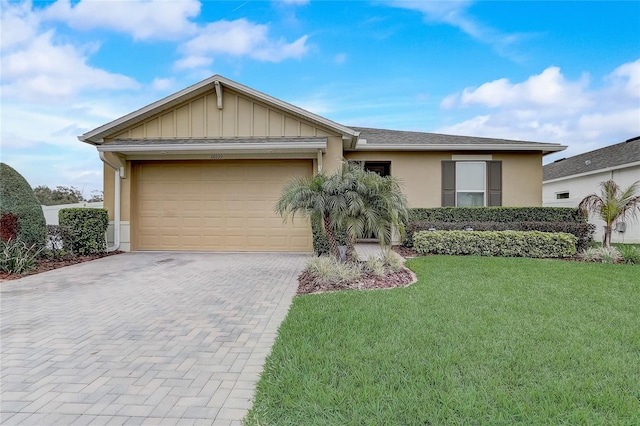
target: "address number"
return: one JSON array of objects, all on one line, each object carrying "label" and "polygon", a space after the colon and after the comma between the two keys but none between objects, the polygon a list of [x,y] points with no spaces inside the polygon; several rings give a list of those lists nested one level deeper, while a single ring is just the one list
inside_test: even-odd
[{"label": "address number", "polygon": [[223,159],[223,154],[212,154],[211,157],[212,160],[218,160]]}]

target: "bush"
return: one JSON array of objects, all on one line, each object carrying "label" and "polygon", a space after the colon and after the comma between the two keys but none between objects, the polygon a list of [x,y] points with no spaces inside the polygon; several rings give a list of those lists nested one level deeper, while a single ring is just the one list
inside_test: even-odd
[{"label": "bush", "polygon": [[59,210],[59,222],[61,227],[65,227],[69,230],[63,241],[64,250],[70,253],[80,255],[87,255],[105,253],[107,246],[105,235],[108,225],[108,214],[105,209],[83,208],[67,208]]},{"label": "bush", "polygon": [[604,247],[592,247],[587,249],[583,252],[579,254],[579,258],[584,261],[589,262],[612,263],[619,263],[623,261],[623,256],[617,248],[613,247],[606,248]]},{"label": "bush", "polygon": [[9,240],[7,241],[0,241],[0,270],[7,273],[14,274],[22,274],[28,272],[35,267],[37,258],[43,248],[38,248],[35,244],[30,246],[22,241],[16,240]]},{"label": "bush", "polygon": [[576,247],[577,251],[581,251],[589,247],[593,239],[593,234],[595,230],[595,225],[583,222],[579,223],[573,222],[481,222],[471,221],[451,222],[413,221],[407,227],[407,232],[403,245],[407,247],[413,247],[413,236],[415,232],[424,231],[431,229],[446,231],[457,230],[465,230],[465,228],[470,227],[475,231],[508,231],[506,230],[521,231],[560,232],[572,234],[577,238]]},{"label": "bush", "polygon": [[362,270],[359,263],[348,262],[344,263],[332,256],[319,256],[311,257],[308,261],[305,270],[311,274],[316,282],[321,285],[330,285],[341,286],[360,279],[362,275]]},{"label": "bush", "polygon": [[586,222],[586,218],[575,208],[539,207],[440,207],[436,208],[415,208],[410,210],[409,215],[409,221],[454,222],[572,222],[577,223]]},{"label": "bush", "polygon": [[640,249],[633,246],[627,245],[621,245],[617,247],[617,248],[620,253],[622,257],[622,261],[627,264],[640,264]]},{"label": "bush", "polygon": [[31,187],[21,174],[12,168],[4,163],[0,163],[0,217],[9,214],[14,215],[17,219],[17,235],[15,239],[23,242],[28,246],[36,245],[37,248],[43,247],[45,242],[46,234],[46,223],[42,209]]},{"label": "bush", "polygon": [[0,216],[0,240],[5,241],[13,240],[17,239],[18,231],[18,217],[11,213],[2,213]]},{"label": "bush", "polygon": [[400,271],[403,265],[403,259],[392,250],[390,249],[385,249],[382,253],[381,259],[386,268],[390,271],[394,273]]},{"label": "bush", "polygon": [[514,257],[551,258],[572,256],[576,253],[576,237],[566,233],[548,233],[536,231],[420,231],[414,235],[414,247],[417,252],[424,254],[468,255]]},{"label": "bush", "polygon": [[364,266],[365,271],[366,271],[377,277],[381,277],[385,275],[387,271],[384,262],[379,258],[373,256],[365,261]]},{"label": "bush", "polygon": [[64,226],[54,225],[47,225],[47,237],[45,254],[49,257],[55,259],[61,259],[67,257],[68,253],[64,248],[64,241],[72,238],[72,234],[70,229]]}]

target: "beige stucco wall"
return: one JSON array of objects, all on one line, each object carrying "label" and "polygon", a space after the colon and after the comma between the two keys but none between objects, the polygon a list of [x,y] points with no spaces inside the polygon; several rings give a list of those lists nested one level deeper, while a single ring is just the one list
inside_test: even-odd
[{"label": "beige stucco wall", "polygon": [[[391,161],[391,174],[401,180],[409,202],[410,207],[436,207],[441,206],[441,160],[452,160],[452,155],[458,154],[465,155],[474,155],[468,152],[453,153],[447,152],[349,152],[344,155],[347,160],[375,161]],[[500,153],[492,155],[492,160],[502,161],[503,206],[539,206],[542,202],[542,159],[539,153]],[[477,155],[487,155],[486,151]]]},{"label": "beige stucco wall", "polygon": [[503,205],[508,206],[542,206],[542,153],[499,153],[493,155],[493,160],[502,161],[502,175]]}]

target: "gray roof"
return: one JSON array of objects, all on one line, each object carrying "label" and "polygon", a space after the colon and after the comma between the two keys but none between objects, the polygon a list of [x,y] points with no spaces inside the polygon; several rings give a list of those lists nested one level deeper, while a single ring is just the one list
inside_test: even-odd
[{"label": "gray roof", "polygon": [[557,161],[543,166],[543,181],[551,180],[573,175],[597,171],[636,162],[640,162],[640,135],[623,142]]},{"label": "gray roof", "polygon": [[505,149],[521,147],[533,150],[540,150],[546,153],[561,151],[566,147],[557,144],[505,139],[441,134],[410,131],[402,131],[348,126],[351,128],[360,132],[359,141],[366,140],[366,145],[405,145],[426,146],[430,145],[437,146],[463,146],[467,148],[475,146],[481,147],[494,146],[501,146]]}]

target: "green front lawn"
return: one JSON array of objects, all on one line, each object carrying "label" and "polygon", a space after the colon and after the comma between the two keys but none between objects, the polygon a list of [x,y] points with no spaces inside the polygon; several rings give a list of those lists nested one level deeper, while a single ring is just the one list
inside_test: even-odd
[{"label": "green front lawn", "polygon": [[640,424],[640,266],[596,264],[537,259],[432,256],[413,259],[406,264],[415,271],[420,281],[408,288],[360,292],[354,291],[296,297],[281,329],[258,386],[255,402],[246,419],[247,424],[274,425],[408,425],[447,424]]}]

